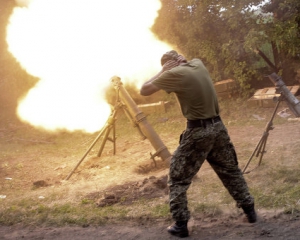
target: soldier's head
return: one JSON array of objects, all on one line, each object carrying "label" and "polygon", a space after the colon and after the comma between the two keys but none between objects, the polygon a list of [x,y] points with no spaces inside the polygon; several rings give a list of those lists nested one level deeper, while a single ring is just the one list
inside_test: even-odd
[{"label": "soldier's head", "polygon": [[173,50],[166,52],[161,58],[161,65],[163,66],[166,62],[170,60],[174,60],[174,61],[178,62],[178,64],[182,63],[187,62],[185,58],[181,55],[180,55],[174,50]]}]

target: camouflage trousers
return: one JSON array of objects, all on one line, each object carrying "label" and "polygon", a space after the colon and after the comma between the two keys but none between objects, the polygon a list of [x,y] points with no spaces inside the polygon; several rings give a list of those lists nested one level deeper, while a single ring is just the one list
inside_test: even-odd
[{"label": "camouflage trousers", "polygon": [[171,159],[168,184],[169,186],[169,197],[170,211],[174,220],[177,221],[182,221],[190,219],[190,213],[188,209],[188,203],[186,193],[190,185],[193,178],[197,173],[206,159],[216,173],[239,207],[250,205],[254,203],[254,198],[250,195],[247,184],[239,167],[235,150],[229,136],[226,128],[222,122],[218,122],[206,127],[188,128],[180,135],[180,143],[178,147],[175,151]]}]

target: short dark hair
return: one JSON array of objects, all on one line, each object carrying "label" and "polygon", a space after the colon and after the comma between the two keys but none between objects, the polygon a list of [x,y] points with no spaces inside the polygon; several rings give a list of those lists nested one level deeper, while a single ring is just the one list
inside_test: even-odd
[{"label": "short dark hair", "polygon": [[176,62],[178,55],[179,57],[178,53],[174,50],[170,50],[172,51],[169,51],[164,54],[163,55],[161,58],[161,65],[163,66],[166,62],[170,60],[175,60]]}]

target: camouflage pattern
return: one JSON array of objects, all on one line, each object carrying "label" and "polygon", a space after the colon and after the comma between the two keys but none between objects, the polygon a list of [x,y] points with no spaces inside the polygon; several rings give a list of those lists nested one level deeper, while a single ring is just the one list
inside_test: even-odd
[{"label": "camouflage pattern", "polygon": [[182,221],[190,219],[190,213],[188,209],[188,204],[186,192],[190,185],[193,178],[197,173],[205,160],[206,159],[236,202],[238,207],[242,207],[250,205],[254,203],[254,200],[248,191],[248,187],[241,171],[238,166],[237,156],[233,145],[231,141],[226,128],[222,122],[218,122],[213,125],[210,125],[205,128],[201,127],[195,128],[188,128],[180,135],[180,144],[174,153],[171,160],[170,166],[169,179],[168,183],[170,192],[170,211],[174,220],[177,221]]}]

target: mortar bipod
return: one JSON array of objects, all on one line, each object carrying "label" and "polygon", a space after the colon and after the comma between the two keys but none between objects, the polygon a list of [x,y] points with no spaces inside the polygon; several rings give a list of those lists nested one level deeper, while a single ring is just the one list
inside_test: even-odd
[{"label": "mortar bipod", "polygon": [[[171,155],[167,148],[162,141],[158,135],[152,127],[148,122],[144,113],[140,111],[138,107],[126,90],[123,85],[120,78],[114,75],[111,80],[117,92],[117,99],[116,104],[113,109],[111,114],[108,119],[105,125],[91,145],[83,156],[72,171],[67,177],[66,180],[68,180],[94,146],[99,139],[104,135],[103,142],[102,142],[97,156],[100,157],[104,147],[107,140],[113,142],[114,148],[114,155],[116,151],[115,123],[116,121],[116,114],[121,107],[124,111],[124,112],[135,128],[136,126],[138,130],[143,139],[147,138],[155,149],[156,153],[152,155],[150,152],[151,157],[156,167],[156,163],[154,159],[157,156],[161,157],[164,160],[169,161]],[[109,136],[111,130],[113,130],[113,136],[111,139]]]},{"label": "mortar bipod", "polygon": [[[261,138],[257,144],[254,151],[253,152],[243,170],[242,173],[245,174],[249,173],[259,166],[261,164],[263,156],[266,151],[265,149],[266,147],[267,140],[269,136],[269,131],[274,129],[273,124],[273,120],[280,103],[283,99],[283,96],[281,92],[280,95],[276,100],[277,102],[271,118],[267,124],[266,125],[265,129]],[[259,161],[256,167],[253,169],[246,172],[246,170],[252,160],[255,154],[256,157],[259,157]]]},{"label": "mortar bipod", "polygon": [[66,180],[68,180],[79,166],[86,157],[91,150],[95,145],[100,138],[104,135],[105,136],[101,145],[100,149],[98,153],[98,156],[102,155],[101,154],[107,139],[112,128],[113,130],[113,138],[109,140],[113,141],[114,145],[114,155],[115,153],[115,124],[117,111],[118,110],[114,109],[106,122],[105,126],[102,129],[98,135],[80,160],[74,168],[67,177]]}]

